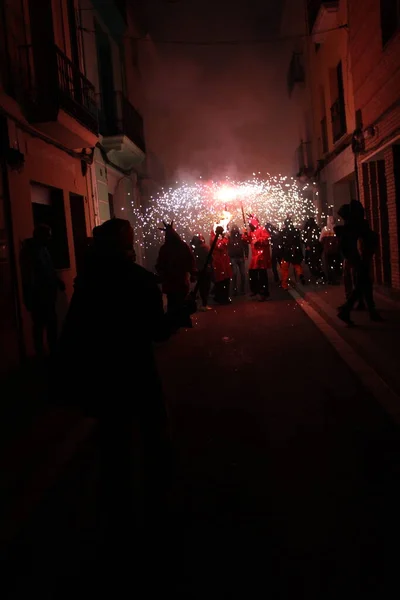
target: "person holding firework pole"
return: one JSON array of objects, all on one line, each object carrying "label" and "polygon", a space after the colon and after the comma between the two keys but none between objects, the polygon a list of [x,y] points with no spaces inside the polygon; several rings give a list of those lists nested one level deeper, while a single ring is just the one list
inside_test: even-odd
[{"label": "person holding firework pole", "polygon": [[243,240],[251,246],[251,257],[249,269],[249,278],[251,294],[252,297],[258,297],[260,301],[265,301],[269,296],[269,286],[267,269],[271,268],[270,235],[265,228],[260,226],[258,219],[253,215],[249,215],[249,232],[244,231]]},{"label": "person holding firework pole", "polygon": [[211,247],[217,235],[217,240],[214,246],[213,253],[214,290],[214,298],[217,303],[222,304],[231,304],[230,293],[230,282],[232,275],[232,270],[228,250],[229,238],[226,233],[227,226],[226,219],[221,219],[221,221],[215,225],[211,233]]}]

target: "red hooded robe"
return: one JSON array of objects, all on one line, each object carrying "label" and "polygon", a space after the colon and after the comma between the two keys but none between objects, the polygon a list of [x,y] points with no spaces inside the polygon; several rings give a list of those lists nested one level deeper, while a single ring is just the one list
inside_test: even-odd
[{"label": "red hooded robe", "polygon": [[[213,261],[214,279],[215,283],[229,279],[232,277],[232,271],[231,264],[228,252],[228,237],[219,237],[213,252]],[[212,244],[215,238],[215,234],[212,230],[211,235],[210,243]]]},{"label": "red hooded robe", "polygon": [[249,270],[264,269],[271,268],[270,237],[270,235],[265,228],[261,227],[257,219],[254,217],[248,222],[255,227],[255,230],[245,234],[244,236],[244,240],[251,245],[251,259],[249,267]]}]

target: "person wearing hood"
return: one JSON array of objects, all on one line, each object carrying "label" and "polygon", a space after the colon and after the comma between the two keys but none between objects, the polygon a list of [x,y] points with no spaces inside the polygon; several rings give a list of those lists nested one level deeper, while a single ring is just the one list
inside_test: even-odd
[{"label": "person wearing hood", "polygon": [[284,223],[284,226],[282,230],[282,259],[281,263],[282,283],[282,288],[286,290],[289,288],[289,274],[290,266],[293,265],[296,276],[304,286],[305,282],[302,266],[303,258],[301,235],[300,231],[294,225],[291,219],[287,218]]},{"label": "person wearing hood", "polygon": [[[168,442],[167,417],[159,374],[156,366],[153,343],[167,340],[171,334],[170,323],[163,309],[162,296],[154,275],[133,262],[133,230],[128,220],[113,219],[94,229],[90,257],[83,272],[77,276],[73,295],[65,321],[53,366],[51,388],[56,402],[77,406],[85,416],[98,421],[100,451],[101,483],[104,487],[101,499],[114,505],[108,508],[111,514],[110,526],[120,534],[120,527],[127,527],[134,500],[130,495],[132,467],[131,463],[133,431],[137,431],[143,444],[144,458],[144,485],[148,501],[152,503],[161,493]],[[117,524],[114,520],[120,516],[122,521]],[[151,518],[154,512],[148,504]]]},{"label": "person wearing hood", "polygon": [[58,291],[65,291],[65,283],[59,278],[53,263],[49,249],[51,238],[51,228],[45,224],[40,224],[35,227],[32,238],[25,240],[22,246],[20,257],[20,261],[24,304],[31,316],[33,329],[33,338],[36,357],[40,358],[44,357],[44,333],[46,333],[48,350],[51,354],[55,351],[57,344],[58,332],[56,307]]},{"label": "person wearing hood", "polygon": [[165,242],[160,249],[156,266],[156,270],[161,280],[163,293],[167,295],[167,311],[171,320],[178,328],[182,326],[191,327],[191,322],[184,305],[190,290],[190,283],[196,274],[196,267],[194,255],[190,247],[181,238],[174,228],[172,223],[170,224],[164,223]]},{"label": "person wearing hood", "polygon": [[220,225],[214,230],[211,233],[210,243],[212,244],[217,234],[221,231],[213,251],[213,265],[214,287],[214,298],[216,302],[223,305],[231,303],[230,294],[230,282],[232,275],[232,269],[228,251],[229,237]]},{"label": "person wearing hood", "polygon": [[271,261],[272,265],[272,270],[274,277],[274,281],[278,284],[280,283],[280,279],[278,271],[278,264],[280,267],[282,256],[282,238],[281,231],[276,227],[270,223],[265,224],[265,228],[271,237],[272,253]]},{"label": "person wearing hood", "polygon": [[322,247],[322,253],[323,261],[326,277],[328,284],[334,285],[338,285],[342,266],[341,261],[341,256],[339,248],[339,243],[335,231],[335,218],[331,215],[327,217],[327,223],[321,233],[320,240]]},{"label": "person wearing hood", "polygon": [[206,243],[204,236],[200,232],[192,238],[191,243],[195,258],[199,281],[199,292],[202,304],[201,309],[204,312],[211,310],[211,309],[208,305],[209,296],[213,277],[213,271],[212,258],[206,265],[208,256],[210,251],[210,247]]},{"label": "person wearing hood", "polygon": [[373,295],[373,286],[371,274],[372,261],[378,245],[378,236],[372,231],[364,217],[364,209],[358,201],[353,201],[349,204],[343,205],[338,212],[339,216],[343,219],[344,225],[335,227],[335,232],[339,240],[340,248],[346,264],[346,268],[351,272],[353,290],[347,290],[346,302],[339,308],[338,317],[346,323],[352,326],[351,313],[357,303],[365,301],[372,321],[380,322],[382,318],[376,308]]},{"label": "person wearing hood", "polygon": [[302,238],[305,248],[305,260],[309,268],[310,272],[316,279],[320,281],[324,279],[324,272],[323,274],[321,255],[322,257],[322,246],[320,241],[321,231],[314,217],[311,217],[305,222],[302,234]]},{"label": "person wearing hood", "polygon": [[233,295],[236,296],[245,294],[245,288],[246,284],[245,265],[246,251],[248,251],[248,246],[244,241],[241,233],[237,225],[232,225],[230,228],[230,233],[228,247],[228,252],[231,262],[233,274]]},{"label": "person wearing hood", "polygon": [[265,301],[269,296],[269,290],[268,273],[267,269],[271,268],[270,235],[265,228],[261,226],[258,220],[254,215],[249,215],[249,232],[245,231],[243,237],[244,241],[250,245],[251,249],[251,256],[249,268],[249,277],[251,296],[256,298],[258,295],[260,301]]}]

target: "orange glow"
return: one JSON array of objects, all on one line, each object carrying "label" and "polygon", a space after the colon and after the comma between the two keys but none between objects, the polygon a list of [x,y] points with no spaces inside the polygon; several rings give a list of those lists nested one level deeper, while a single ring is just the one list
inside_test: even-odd
[{"label": "orange glow", "polygon": [[215,195],[215,199],[224,203],[228,203],[233,201],[237,199],[238,195],[238,190],[230,186],[224,186],[217,190]]}]

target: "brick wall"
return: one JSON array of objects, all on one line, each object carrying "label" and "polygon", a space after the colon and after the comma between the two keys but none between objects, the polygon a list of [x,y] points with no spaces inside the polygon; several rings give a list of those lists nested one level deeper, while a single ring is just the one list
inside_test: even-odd
[{"label": "brick wall", "polygon": [[350,0],[349,13],[349,46],[353,76],[355,108],[362,110],[364,126],[367,126],[375,122],[400,96],[400,33],[394,36],[383,49],[380,21],[380,0]]},{"label": "brick wall", "polygon": [[[390,145],[400,133],[400,31],[383,48],[380,15],[380,0],[350,0],[348,17],[349,31],[349,47],[352,68],[355,106],[356,110],[361,109],[364,127],[376,125],[376,135],[366,140],[365,152],[360,156],[359,172],[360,188],[360,198],[367,210],[367,216],[372,226],[385,229],[384,237],[389,239],[382,240],[383,231],[378,231],[381,235],[381,248],[375,262],[375,277],[391,280],[392,288],[400,289],[399,239],[399,208],[396,202],[396,184],[393,146]],[[390,269],[384,263],[390,260]]]}]

